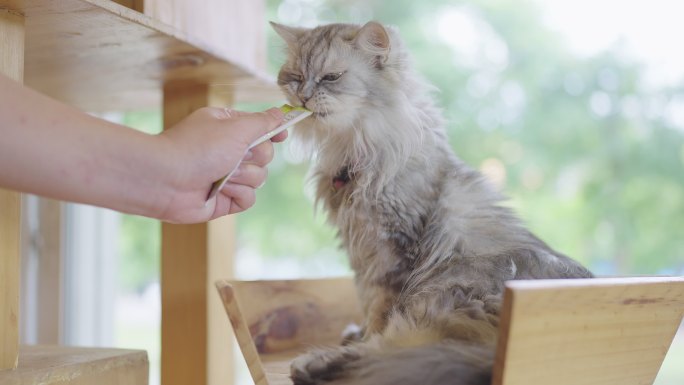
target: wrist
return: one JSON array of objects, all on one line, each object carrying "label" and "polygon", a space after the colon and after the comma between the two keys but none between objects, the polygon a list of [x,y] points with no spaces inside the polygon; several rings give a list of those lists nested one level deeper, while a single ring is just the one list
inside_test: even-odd
[{"label": "wrist", "polygon": [[168,160],[172,159],[168,145],[163,136],[144,133],[125,126],[115,125],[109,129],[117,131],[108,137],[112,140],[100,149],[102,156],[93,156],[101,163],[96,166],[95,173],[102,173],[101,177],[96,177],[102,183],[101,192],[107,201],[94,203],[122,212],[156,218],[160,218],[172,194],[169,188],[173,185],[169,180],[171,165]]},{"label": "wrist", "polygon": [[177,179],[178,171],[174,163],[178,156],[175,155],[174,144],[164,135],[159,135],[143,134],[145,137],[141,140],[144,144],[141,156],[141,161],[145,163],[143,167],[137,168],[140,172],[139,178],[141,185],[140,191],[143,196],[139,197],[142,211],[140,214],[146,216],[159,219],[164,219],[169,207],[171,206],[178,187]]}]

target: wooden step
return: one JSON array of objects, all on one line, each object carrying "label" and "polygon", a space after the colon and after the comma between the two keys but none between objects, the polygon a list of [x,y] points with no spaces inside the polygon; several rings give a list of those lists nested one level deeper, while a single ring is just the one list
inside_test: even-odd
[{"label": "wooden step", "polygon": [[48,385],[84,385],[88,384],[109,385],[146,385],[148,381],[148,360],[146,351],[102,348],[92,348],[53,346],[21,346],[19,356],[19,365],[17,369],[0,371],[0,384],[7,385],[31,385],[35,384]]},{"label": "wooden step", "polygon": [[26,38],[25,53],[25,84],[49,96],[88,111],[120,111],[161,107],[161,91],[165,83],[200,83],[214,85],[220,90],[225,90],[226,100],[239,101],[275,101],[283,99],[273,79],[263,71],[241,65],[238,57],[227,57],[225,52],[219,53],[176,29],[150,17],[109,0],[0,0],[0,10],[5,9],[25,16]]}]

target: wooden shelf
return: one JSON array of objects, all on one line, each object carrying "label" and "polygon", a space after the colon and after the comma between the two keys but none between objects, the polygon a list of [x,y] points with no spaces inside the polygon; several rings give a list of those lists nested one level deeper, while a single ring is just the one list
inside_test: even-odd
[{"label": "wooden shelf", "polygon": [[175,83],[201,83],[216,87],[218,99],[225,93],[225,100],[242,101],[276,101],[282,99],[273,79],[264,73],[236,64],[239,60],[219,54],[171,27],[147,16],[109,0],[0,0],[0,7],[25,16],[26,37],[25,46],[25,84],[49,96],[88,111],[105,111],[156,108],[161,106],[161,91],[164,84]]},{"label": "wooden shelf", "polygon": [[0,371],[0,383],[7,385],[28,385],[32,384],[55,385],[84,385],[88,384],[109,385],[144,385],[148,383],[148,361],[146,352],[137,350],[51,346],[21,346],[19,357],[19,367],[15,370]]}]

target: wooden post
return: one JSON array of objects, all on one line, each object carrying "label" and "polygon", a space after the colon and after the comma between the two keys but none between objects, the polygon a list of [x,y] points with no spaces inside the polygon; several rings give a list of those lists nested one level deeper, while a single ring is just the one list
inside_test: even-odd
[{"label": "wooden post", "polygon": [[[0,370],[17,368],[19,334],[18,329],[20,257],[20,194],[15,192],[0,190]],[[23,17],[0,9],[0,72],[18,81],[23,81],[24,37],[24,22]]]},{"label": "wooden post", "polygon": [[57,345],[61,342],[62,328],[61,310],[63,305],[62,274],[63,255],[62,202],[55,200],[25,194],[22,198],[21,258],[20,317],[23,321],[20,328],[20,340],[22,344]]},{"label": "wooden post", "polygon": [[37,292],[38,302],[38,313],[36,343],[40,345],[57,345],[61,342],[62,326],[61,311],[63,303],[62,264],[64,260],[62,239],[64,235],[62,227],[63,216],[62,203],[56,200],[44,198],[37,198],[39,207],[38,230],[40,235],[39,252],[41,259],[38,276],[38,288]]},{"label": "wooden post", "polygon": [[[234,244],[234,221],[232,217],[225,217],[205,224],[185,225],[162,224],[161,273],[162,321],[161,381],[163,385],[188,384],[230,384],[233,376],[232,338],[229,323],[213,284],[215,280],[232,276]],[[212,104],[208,85],[167,85],[164,89],[164,127],[168,128],[198,108]]]}]

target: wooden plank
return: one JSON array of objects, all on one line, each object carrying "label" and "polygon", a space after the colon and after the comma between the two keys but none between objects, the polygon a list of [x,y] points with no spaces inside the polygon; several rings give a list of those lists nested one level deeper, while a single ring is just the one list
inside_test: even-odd
[{"label": "wooden plank", "polygon": [[[244,48],[239,39],[246,39],[245,33],[225,40],[238,46],[220,52],[208,47],[205,41],[177,30],[164,23],[109,0],[0,0],[0,6],[26,15],[26,84],[47,95],[89,111],[120,111],[133,109],[158,108],[162,102],[161,88],[169,82],[202,82],[216,88],[218,97],[225,90],[227,99],[238,101],[275,101],[283,99],[272,78],[259,68],[247,67],[245,56],[230,56]],[[224,14],[223,24],[252,23],[255,29],[265,21],[262,16],[256,21],[257,14]]]},{"label": "wooden plank", "polygon": [[50,385],[147,385],[148,381],[148,359],[145,351],[116,349],[70,347],[59,346],[21,346],[20,351],[20,364],[16,370],[0,372],[0,383],[7,385],[29,385],[33,384]]},{"label": "wooden plank", "polygon": [[[0,190],[0,370],[17,367],[19,332],[18,328],[19,300],[20,250],[20,209],[21,205],[20,194],[15,192]],[[16,80],[21,82],[23,78],[24,40],[24,19],[19,15],[0,9],[0,72]]]},{"label": "wooden plank", "polygon": [[[234,218],[225,217],[206,224],[182,225],[162,224],[162,265],[161,272],[162,306],[162,328],[161,377],[163,385],[184,384],[224,384],[232,378],[232,337],[221,303],[213,287],[213,280],[232,276],[234,245]],[[211,89],[205,85],[176,85],[166,85],[164,92],[164,124],[167,128],[199,107],[212,104]]]},{"label": "wooden plank", "polygon": [[207,232],[208,254],[207,258],[208,268],[208,273],[205,280],[206,298],[207,303],[208,357],[207,367],[208,375],[208,385],[225,385],[234,383],[234,340],[232,328],[226,321],[225,312],[219,296],[215,291],[214,282],[220,279],[234,276],[234,267],[236,243],[236,226],[234,217],[226,216],[207,223]]},{"label": "wooden plank", "polygon": [[341,333],[350,322],[360,324],[362,317],[355,288],[351,278],[284,280],[262,281],[235,281],[231,283],[242,306],[242,312],[258,351],[266,361],[269,354],[276,354],[293,349],[297,350],[317,344],[337,344],[341,342]]},{"label": "wooden plank", "polygon": [[240,308],[241,307],[237,298],[234,290],[229,281],[221,280],[216,283],[216,285],[240,349],[253,379],[256,385],[268,385],[265,372],[258,353],[251,336],[248,324],[247,324]]},{"label": "wooden plank", "polygon": [[586,280],[559,280],[513,281],[507,283],[501,321],[501,331],[497,353],[493,384],[513,385],[539,383],[552,383],[556,385],[610,385],[649,384],[653,382],[682,318],[684,311],[684,277],[652,278],[606,278]]},{"label": "wooden plank", "polygon": [[360,324],[362,318],[354,284],[351,278],[334,278],[332,279],[248,281],[220,281],[216,283],[241,351],[256,385],[292,385],[290,375],[290,361],[312,346],[335,345],[341,341],[341,333],[349,323]]}]

